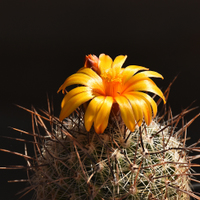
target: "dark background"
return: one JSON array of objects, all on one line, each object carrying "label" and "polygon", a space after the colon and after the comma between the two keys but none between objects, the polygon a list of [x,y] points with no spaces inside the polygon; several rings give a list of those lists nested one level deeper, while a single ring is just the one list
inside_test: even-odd
[{"label": "dark background", "polygon": [[[173,114],[177,114],[195,100],[194,106],[200,105],[200,86],[199,82],[200,76],[200,1],[185,1],[137,0],[103,0],[99,1],[85,0],[33,0],[0,0],[0,79],[1,83],[0,114],[0,122],[1,128],[0,135],[16,137],[27,137],[10,129],[9,126],[31,131],[31,116],[27,112],[17,108],[14,104],[20,105],[29,108],[33,105],[37,108],[47,109],[46,94],[53,98],[56,116],[60,110],[60,103],[63,96],[56,93],[58,88],[69,75],[77,71],[83,64],[85,55],[105,53],[114,58],[119,54],[128,55],[128,59],[124,65],[135,64],[145,66],[164,75],[165,80],[155,80],[159,87],[164,90],[178,73],[178,78],[173,85],[168,102],[172,108]],[[5,200],[17,199],[14,194],[25,187],[25,183],[7,183],[7,180],[26,179],[26,171],[0,170],[0,199]],[[21,165],[26,163],[23,158],[6,153],[0,151],[0,167],[13,164]],[[23,153],[25,148],[23,143],[1,138],[0,147],[6,149]],[[199,117],[191,126],[188,131],[188,136],[192,138],[187,144],[197,141],[200,136]],[[198,108],[186,117],[187,122],[200,111]],[[31,199],[27,195],[24,199]]]}]

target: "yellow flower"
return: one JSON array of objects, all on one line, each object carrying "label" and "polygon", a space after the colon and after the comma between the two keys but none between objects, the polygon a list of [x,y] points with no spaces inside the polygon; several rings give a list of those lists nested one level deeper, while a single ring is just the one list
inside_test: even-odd
[{"label": "yellow flower", "polygon": [[[82,68],[76,73],[67,78],[63,85],[59,88],[58,93],[60,90],[64,91],[67,86],[76,84],[80,85],[67,93],[63,99],[61,106],[60,121],[67,117],[78,107],[86,102],[90,102],[85,112],[84,121],[86,129],[88,132],[94,122],[95,133],[103,133],[107,126],[112,107],[113,109],[118,105],[122,119],[127,127],[132,131],[134,131],[136,123],[139,127],[144,119],[148,126],[152,120],[152,114],[154,118],[157,113],[157,105],[153,99],[146,92],[154,93],[162,98],[165,104],[165,98],[162,92],[150,78],[150,77],[163,78],[159,73],[152,71],[148,71],[148,69],[141,66],[131,65],[125,68],[121,68],[127,57],[122,55],[118,56],[113,60],[108,55],[100,54],[99,58],[93,55],[86,56],[86,61],[84,67]],[[141,72],[137,71],[144,70]]]}]

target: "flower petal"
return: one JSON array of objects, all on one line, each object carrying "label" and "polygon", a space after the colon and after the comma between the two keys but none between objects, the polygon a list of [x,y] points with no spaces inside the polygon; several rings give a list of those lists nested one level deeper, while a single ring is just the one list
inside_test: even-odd
[{"label": "flower petal", "polygon": [[146,80],[142,80],[137,82],[129,87],[124,91],[123,92],[125,93],[135,91],[144,91],[153,93],[159,96],[163,99],[164,103],[166,103],[165,98],[162,92],[151,79],[147,78]]},{"label": "flower petal", "polygon": [[136,121],[139,127],[140,126],[141,126],[143,119],[143,113],[142,109],[143,109],[141,106],[141,102],[130,93],[126,94],[124,94],[129,101],[132,107],[133,113]]},{"label": "flower petal", "polygon": [[[139,126],[140,126],[142,121],[143,121],[143,117],[144,115],[144,119],[147,125],[149,125],[152,120],[152,110],[149,102],[144,100],[142,96],[137,94],[137,93],[131,95],[129,94],[131,93],[127,94],[126,95],[130,102],[132,106],[134,114],[135,112],[136,114],[135,118],[136,117],[137,117],[137,112],[139,112],[140,116],[140,117],[141,118],[136,118]],[[142,115],[141,117],[141,113],[142,111]]]},{"label": "flower petal", "polygon": [[99,83],[102,83],[102,79],[101,78],[96,72],[89,68],[84,68],[84,67],[80,69],[79,69],[77,73],[81,73],[85,74],[94,79]]},{"label": "flower petal", "polygon": [[102,78],[94,71],[89,68],[81,68],[78,72],[78,73],[82,73],[87,75],[93,79],[97,84],[93,84],[93,87],[92,85],[87,87],[90,87],[99,92],[100,93],[105,95],[105,90]]},{"label": "flower petal", "polygon": [[133,92],[128,94],[137,95],[138,95],[142,97],[144,101],[145,99],[146,103],[149,103],[152,109],[153,115],[153,117],[155,117],[157,113],[157,105],[155,101],[154,101],[152,97],[151,98],[148,94],[141,92]]},{"label": "flower petal", "polygon": [[141,70],[148,70],[150,69],[141,66],[133,65],[129,65],[131,66],[127,66],[124,70],[122,76],[123,74],[122,82],[125,83],[127,82],[125,81],[127,81],[136,73]]},{"label": "flower petal", "polygon": [[87,87],[83,86],[81,86],[73,89],[65,95],[61,103],[61,107],[62,109],[64,105],[74,96],[80,93],[88,91],[91,91],[91,89]]},{"label": "flower petal", "polygon": [[122,96],[119,96],[115,97],[115,99],[118,104],[120,108],[121,116],[126,126],[132,131],[134,131],[135,127],[135,120],[132,109],[131,105],[129,101],[126,97]]},{"label": "flower petal", "polygon": [[130,86],[131,85],[132,85],[138,81],[140,81],[150,77],[158,78],[162,78],[163,80],[163,76],[160,74],[156,72],[152,71],[143,71],[145,72],[141,72],[135,75],[127,81],[125,85],[124,86],[125,88]]},{"label": "flower petal", "polygon": [[71,98],[64,104],[60,114],[59,118],[61,121],[65,118],[69,116],[77,107],[86,102],[94,97],[92,93],[90,92],[92,91],[84,91],[86,92],[82,92],[76,95]]},{"label": "flower petal", "polygon": [[[64,94],[64,92],[65,88],[71,85],[78,84],[88,86],[88,87],[97,91],[102,94],[104,94],[104,91],[102,82],[98,81],[98,80],[91,77],[83,73],[76,73],[67,78],[63,84],[62,84],[57,92],[59,92],[61,89]],[[87,69],[86,67],[85,69]]]},{"label": "flower petal", "polygon": [[143,110],[141,111],[143,111],[144,119],[147,125],[151,125],[150,124],[152,120],[152,110],[149,104],[150,103],[148,103],[142,99],[142,98],[138,96],[139,97],[137,97],[141,105],[142,108],[143,106]]},{"label": "flower petal", "polygon": [[101,73],[106,70],[110,68],[111,68],[113,61],[110,57],[110,56],[104,54],[100,54],[99,59],[99,68],[101,72]]},{"label": "flower petal", "polygon": [[121,56],[117,56],[114,60],[112,66],[112,68],[121,68],[127,57],[125,54],[125,56],[123,55],[119,55]]},{"label": "flower petal", "polygon": [[92,125],[94,121],[94,119],[96,115],[99,110],[99,109],[104,101],[105,97],[103,96],[98,96],[91,100],[86,110],[84,118],[85,127],[88,132],[90,130]]},{"label": "flower petal", "polygon": [[147,125],[151,125],[150,124],[152,120],[152,116],[153,112],[152,114],[152,109],[149,102],[144,98],[140,95],[136,95],[135,93],[134,97],[138,99],[141,105],[142,108],[143,106],[143,108],[142,112],[143,110],[144,119]]},{"label": "flower petal", "polygon": [[106,97],[100,108],[101,109],[99,109],[94,121],[94,126],[96,133],[101,134],[99,133],[103,133],[106,128],[108,124],[109,117],[113,102],[113,98],[110,96],[106,96]]},{"label": "flower petal", "polygon": [[68,86],[76,84],[86,85],[85,86],[91,85],[91,83],[95,83],[94,79],[93,79],[90,77],[84,74],[80,73],[76,73],[68,77],[65,81],[60,87],[58,91],[58,93],[61,89],[63,93],[64,91],[64,89]]}]

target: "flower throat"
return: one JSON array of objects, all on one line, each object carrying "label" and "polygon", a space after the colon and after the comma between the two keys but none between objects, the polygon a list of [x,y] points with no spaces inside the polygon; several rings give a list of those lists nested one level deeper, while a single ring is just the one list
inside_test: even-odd
[{"label": "flower throat", "polygon": [[117,96],[119,96],[121,92],[122,80],[122,69],[116,68],[118,69],[114,68],[112,68],[105,70],[102,74],[101,72],[101,77],[102,77],[105,89],[106,95],[114,97]]}]

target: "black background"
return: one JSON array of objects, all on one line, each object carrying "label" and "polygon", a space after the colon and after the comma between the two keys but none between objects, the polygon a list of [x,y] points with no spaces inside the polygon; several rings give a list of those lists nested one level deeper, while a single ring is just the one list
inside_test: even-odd
[{"label": "black background", "polygon": [[[11,126],[31,132],[31,115],[13,105],[17,104],[29,108],[33,105],[37,108],[47,109],[46,94],[53,98],[56,116],[59,114],[62,95],[56,93],[58,88],[69,75],[77,71],[83,64],[85,55],[105,53],[114,58],[121,53],[129,56],[124,65],[132,64],[142,65],[160,73],[164,76],[165,80],[154,80],[163,91],[178,73],[178,78],[172,87],[168,103],[172,107],[173,115],[177,114],[195,100],[194,106],[200,105],[200,86],[199,82],[200,76],[200,1],[175,1],[147,0],[141,1],[137,0],[103,0],[99,1],[85,0],[15,0],[0,0],[0,75],[1,87],[0,110],[0,135],[19,137],[23,136],[7,127]],[[26,179],[26,171],[10,171],[0,170],[0,199],[7,200],[17,199],[13,196],[19,189],[23,189],[25,183],[7,183],[7,180]],[[0,138],[0,148],[7,149],[24,153],[24,143]],[[15,164],[25,164],[24,159],[10,154],[1,152],[0,166]],[[200,136],[199,117],[191,126],[188,131],[188,136],[192,138],[188,143],[189,144],[197,140]],[[197,109],[185,118],[188,121],[200,111]],[[24,199],[31,199],[27,195]]]}]

